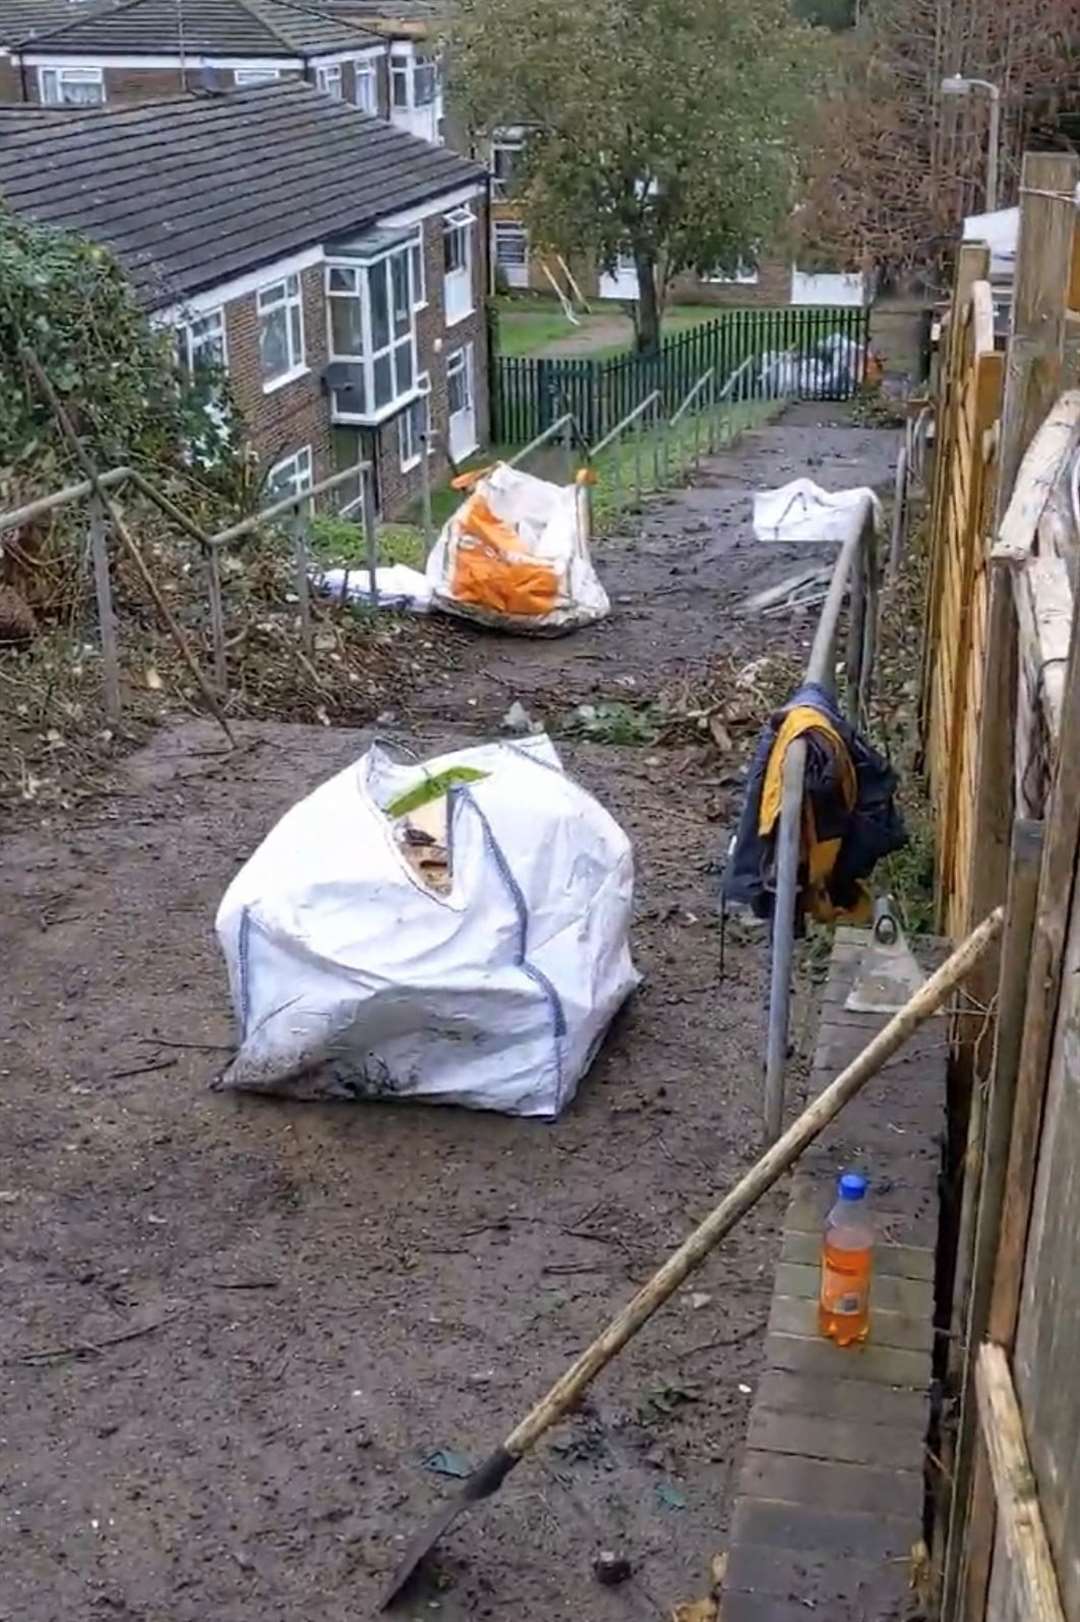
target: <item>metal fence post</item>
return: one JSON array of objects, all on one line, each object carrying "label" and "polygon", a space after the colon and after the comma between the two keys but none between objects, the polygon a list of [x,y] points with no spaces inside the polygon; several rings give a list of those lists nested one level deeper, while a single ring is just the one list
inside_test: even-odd
[{"label": "metal fence post", "polygon": [[666,421],[661,402],[657,402],[655,410],[656,419],[653,437],[653,474],[654,488],[658,491],[663,488],[661,463],[662,451],[662,438]]},{"label": "metal fence post", "polygon": [[207,575],[214,668],[214,679],[218,690],[224,697],[228,685],[224,619],[219,554],[218,548],[210,543],[206,548]]},{"label": "metal fence post", "polygon": [[700,444],[700,413],[695,410],[693,415],[694,435],[693,441],[694,447],[693,459],[695,476],[700,470],[701,455]]},{"label": "metal fence post", "polygon": [[642,439],[643,417],[639,416],[635,421],[634,442],[634,469],[636,504],[637,508],[641,508],[643,495],[642,478]]},{"label": "metal fence post", "polygon": [[802,809],[806,756],[806,741],[800,737],[791,743],[784,758],[781,809],[776,844],[777,859],[776,890],[772,923],[772,940],[765,1078],[764,1119],[767,1143],[775,1142],[782,1129],[784,1105],[784,1074],[787,1054],[795,920],[802,823]]},{"label": "metal fence post", "polygon": [[377,581],[378,550],[374,493],[374,466],[369,463],[364,468],[362,476],[363,526],[368,573],[370,602],[373,609],[377,608],[379,601]]},{"label": "metal fence post", "polygon": [[568,414],[564,423],[562,438],[563,442],[564,477],[566,484],[572,484],[574,476],[574,451],[573,432],[574,426],[573,417]]},{"label": "metal fence post", "polygon": [[426,423],[419,436],[421,452],[421,496],[422,522],[425,550],[429,553],[434,542],[429,457],[430,430]]},{"label": "metal fence post", "polygon": [[293,511],[291,525],[294,557],[296,588],[299,608],[301,643],[305,652],[309,655],[313,652],[313,639],[310,607],[309,556],[307,541],[307,498],[297,501]]},{"label": "metal fence post", "polygon": [[96,597],[101,641],[103,690],[105,712],[108,720],[117,721],[120,717],[119,666],[115,622],[113,611],[107,542],[105,510],[100,496],[95,493],[90,498],[90,526]]}]

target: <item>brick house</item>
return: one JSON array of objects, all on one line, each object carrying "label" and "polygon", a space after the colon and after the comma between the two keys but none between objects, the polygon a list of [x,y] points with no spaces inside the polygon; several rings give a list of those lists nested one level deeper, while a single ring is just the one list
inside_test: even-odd
[{"label": "brick house", "polygon": [[0,0],[0,39],[6,43],[0,62],[0,100],[64,105],[120,105],[170,97],[183,90],[215,92],[289,78],[305,79],[326,93],[369,112],[388,116],[392,91],[388,42],[375,32],[290,0],[133,0],[102,7],[89,0],[66,0],[59,6],[47,0],[36,16],[23,0]]},{"label": "brick house", "polygon": [[[496,131],[481,152],[490,173],[492,233],[491,256],[495,286],[508,290],[552,294],[557,286],[564,294],[573,295],[575,285],[588,300],[635,302],[638,295],[638,276],[632,257],[622,255],[609,275],[581,258],[569,263],[533,248],[514,197],[515,172],[525,143],[525,131],[517,127]],[[860,304],[866,301],[862,276],[845,274],[807,274],[794,262],[790,252],[773,251],[761,254],[754,262],[705,277],[687,271],[676,278],[668,294],[669,302],[740,308],[794,304]]]},{"label": "brick house", "polygon": [[419,433],[426,419],[431,428],[430,474],[437,482],[488,437],[487,338],[484,298],[488,278],[486,176],[473,162],[404,133],[302,83],[288,81],[208,97],[189,94],[137,107],[0,108],[0,192],[14,211],[85,234],[113,248],[149,313],[175,329],[182,362],[194,369],[204,362],[223,364],[273,493],[300,490],[365,458],[375,464],[377,505],[385,515],[397,515],[421,493]]},{"label": "brick house", "polygon": [[439,36],[446,15],[441,0],[318,0],[321,9],[337,18],[379,35],[387,42],[390,79],[389,116],[393,122],[424,139],[449,143],[464,151],[466,146],[447,125],[444,103],[443,72]]}]

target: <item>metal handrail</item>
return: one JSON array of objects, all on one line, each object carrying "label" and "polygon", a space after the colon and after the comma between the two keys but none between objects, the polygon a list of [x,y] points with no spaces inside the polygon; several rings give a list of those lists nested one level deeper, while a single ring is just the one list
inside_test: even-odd
[{"label": "metal handrail", "polygon": [[574,414],[569,412],[564,414],[538,435],[510,459],[508,466],[516,466],[561,432],[568,460],[572,454],[573,432],[576,421]]},{"label": "metal handrail", "polygon": [[[21,507],[0,514],[0,532],[32,522],[36,518],[78,500],[85,500],[93,494],[94,486],[88,481],[83,481],[25,504]],[[123,466],[108,471],[98,476],[98,486],[109,489],[120,485],[132,476],[132,469]]]},{"label": "metal handrail", "polygon": [[590,457],[594,459],[618,438],[633,423],[639,419],[648,408],[661,400],[660,389],[655,389],[616,425],[590,452]]},{"label": "metal handrail", "polygon": [[715,367],[711,367],[700,376],[691,388],[669,420],[669,427],[675,427],[697,397],[707,382],[715,376]]},{"label": "metal handrail", "polygon": [[[767,1140],[773,1143],[781,1134],[784,1106],[784,1078],[790,1018],[791,983],[806,760],[806,739],[798,738],[789,745],[784,758],[781,806],[776,842],[776,888],[772,922],[772,941],[766,1057],[764,1114]],[[867,494],[859,528],[844,541],[835,562],[803,680],[834,691],[836,640],[841,609],[851,584],[851,609],[846,660],[848,715],[854,724],[867,705],[876,633],[876,529],[873,499]]]}]

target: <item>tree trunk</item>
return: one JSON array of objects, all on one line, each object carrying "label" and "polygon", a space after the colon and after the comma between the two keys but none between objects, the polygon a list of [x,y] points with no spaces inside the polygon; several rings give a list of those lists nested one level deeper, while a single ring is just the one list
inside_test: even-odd
[{"label": "tree trunk", "polygon": [[638,284],[638,292],[636,328],[636,348],[638,353],[655,353],[660,347],[661,304],[657,294],[656,262],[653,254],[645,252],[637,252],[635,256]]}]

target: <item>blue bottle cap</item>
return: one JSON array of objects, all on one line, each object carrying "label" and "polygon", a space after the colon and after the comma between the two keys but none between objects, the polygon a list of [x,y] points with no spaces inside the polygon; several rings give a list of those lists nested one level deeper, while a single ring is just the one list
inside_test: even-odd
[{"label": "blue bottle cap", "polygon": [[860,1174],[848,1172],[841,1175],[838,1180],[838,1192],[841,1199],[847,1201],[858,1201],[863,1199],[866,1193],[868,1185],[867,1178]]}]

